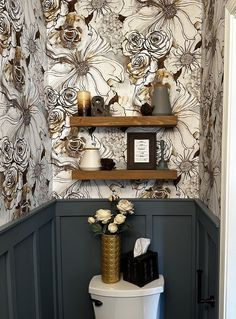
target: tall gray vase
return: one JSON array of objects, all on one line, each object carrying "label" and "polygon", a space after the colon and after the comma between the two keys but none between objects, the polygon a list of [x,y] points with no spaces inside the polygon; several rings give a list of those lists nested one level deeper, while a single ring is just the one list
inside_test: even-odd
[{"label": "tall gray vase", "polygon": [[169,97],[168,89],[167,85],[157,84],[156,84],[153,91],[152,98],[152,104],[153,108],[152,115],[172,115],[172,111],[170,102]]}]

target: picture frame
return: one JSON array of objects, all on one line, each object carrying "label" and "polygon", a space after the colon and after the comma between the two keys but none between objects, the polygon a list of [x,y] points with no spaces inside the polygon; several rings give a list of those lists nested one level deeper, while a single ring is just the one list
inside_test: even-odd
[{"label": "picture frame", "polygon": [[127,132],[127,170],[151,170],[156,169],[156,133],[148,132]]}]

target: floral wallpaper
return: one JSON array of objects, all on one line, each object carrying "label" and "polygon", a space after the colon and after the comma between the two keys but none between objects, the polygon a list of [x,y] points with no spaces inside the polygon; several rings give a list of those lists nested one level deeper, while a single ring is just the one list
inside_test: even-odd
[{"label": "floral wallpaper", "polygon": [[[47,49],[48,67],[46,74],[47,82],[45,86],[46,107],[48,112],[48,122],[52,143],[53,183],[53,196],[57,198],[102,198],[114,193],[122,197],[159,198],[174,198],[199,197],[199,140],[201,65],[202,31],[202,0],[196,0],[89,0],[43,0],[42,5],[48,39]],[[177,126],[172,129],[157,128],[145,130],[157,132],[157,158],[160,159],[160,139],[165,141],[165,157],[170,168],[178,169],[178,178],[175,182],[149,180],[137,181],[81,181],[71,180],[70,170],[78,169],[85,147],[92,146],[98,147],[102,157],[108,157],[114,160],[117,168],[126,168],[126,145],[127,133],[135,129],[87,128],[69,128],[69,117],[76,114],[76,93],[80,90],[89,90],[92,96],[98,95],[103,97],[110,110],[112,116],[127,115],[141,115],[141,106],[151,102],[151,92],[154,79],[168,84],[173,114],[177,115],[179,120]]]},{"label": "floral wallpaper", "polygon": [[48,132],[44,93],[44,75],[47,64],[47,59],[45,47],[46,39],[46,31],[42,16],[41,3],[37,0],[0,0],[0,66],[1,70],[0,83],[0,225],[27,213],[31,209],[47,201],[50,197],[50,185],[52,180],[51,171],[51,143]]},{"label": "floral wallpaper", "polygon": [[222,129],[223,92],[224,50],[224,9],[226,1],[210,0],[212,1],[205,1],[204,8],[205,14],[203,26],[202,70],[202,97],[201,118],[200,157],[200,197],[204,202],[214,213],[220,217],[220,202],[221,180],[221,151]]},{"label": "floral wallpaper", "polygon": [[[200,0],[83,0],[79,1],[73,0],[0,0],[0,66],[2,71],[0,85],[0,225],[20,216],[51,198],[102,198],[114,193],[121,197],[158,198],[188,198],[200,197],[218,216],[220,211],[220,168],[221,156],[220,149],[222,110],[223,80],[224,2]],[[102,157],[108,157],[114,160],[118,169],[126,167],[127,155],[127,131],[155,131],[157,138],[157,163],[160,158],[160,139],[165,141],[164,155],[169,167],[178,170],[177,181],[138,180],[134,181],[77,181],[71,179],[71,170],[78,169],[86,146],[98,147]],[[173,128],[70,128],[69,118],[77,113],[76,95],[79,90],[89,90],[92,96],[101,95],[110,109],[111,116],[130,115],[141,116],[141,107],[146,103],[151,104],[151,94],[155,80],[168,84],[172,113],[178,116],[178,125]]]}]

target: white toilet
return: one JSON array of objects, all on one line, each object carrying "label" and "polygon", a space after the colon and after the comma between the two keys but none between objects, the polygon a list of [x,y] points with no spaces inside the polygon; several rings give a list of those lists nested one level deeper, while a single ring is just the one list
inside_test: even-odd
[{"label": "white toilet", "polygon": [[159,303],[160,295],[164,290],[164,279],[162,275],[157,279],[149,283],[141,288],[122,279],[118,282],[113,284],[107,284],[102,282],[100,275],[92,278],[89,285],[89,290],[93,303],[95,315],[95,319],[159,319]]}]

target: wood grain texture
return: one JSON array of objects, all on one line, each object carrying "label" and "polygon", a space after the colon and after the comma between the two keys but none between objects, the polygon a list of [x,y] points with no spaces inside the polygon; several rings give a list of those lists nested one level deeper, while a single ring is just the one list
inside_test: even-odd
[{"label": "wood grain texture", "polygon": [[79,180],[126,180],[149,179],[160,179],[175,180],[177,177],[177,171],[175,170],[171,170],[168,169],[164,170],[117,170],[105,171],[101,170],[93,171],[88,171],[76,170],[72,171],[72,179]]},{"label": "wood grain texture", "polygon": [[87,127],[85,126],[92,127],[125,127],[148,126],[156,126],[169,127],[173,127],[177,125],[177,116],[172,115],[170,116],[136,116],[128,117],[130,116],[118,117],[110,117],[112,116],[104,117],[79,117],[75,116],[70,118],[70,126]]}]

